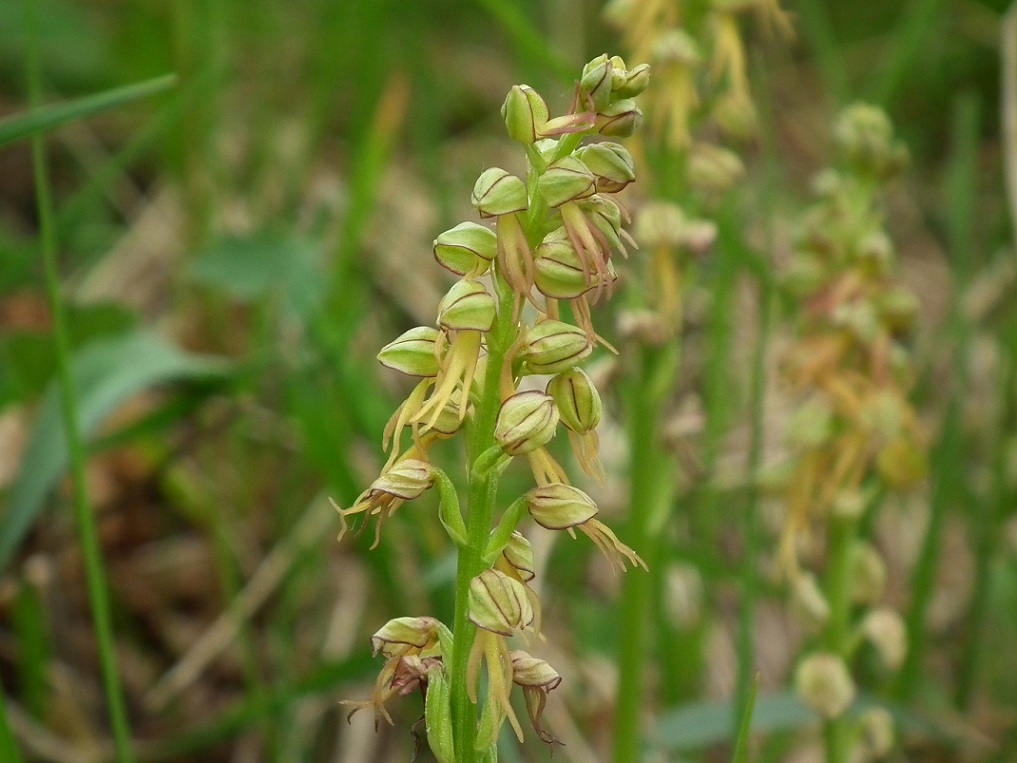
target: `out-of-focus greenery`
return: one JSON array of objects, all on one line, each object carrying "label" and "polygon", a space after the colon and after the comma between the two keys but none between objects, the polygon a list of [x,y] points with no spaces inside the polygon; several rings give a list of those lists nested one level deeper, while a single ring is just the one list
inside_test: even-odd
[{"label": "out-of-focus greenery", "polygon": [[[374,552],[367,537],[339,547],[329,497],[347,506],[377,472],[380,434],[404,390],[373,361],[378,346],[429,317],[446,284],[429,252],[433,236],[468,215],[469,191],[478,172],[507,156],[498,108],[509,85],[526,81],[563,105],[572,94],[571,73],[596,53],[621,49],[594,1],[199,0],[37,0],[44,89],[50,103],[70,102],[174,72],[175,89],[65,125],[47,134],[58,242],[79,408],[89,444],[88,480],[109,575],[116,641],[137,755],[143,760],[407,760],[421,703],[411,696],[395,708],[401,724],[375,735],[367,717],[346,725],[339,698],[364,696],[378,666],[368,655],[370,633],[389,616],[432,612],[449,619],[454,562],[426,498],[399,511]],[[750,65],[763,125],[760,139],[745,146],[750,174],[720,210],[721,242],[699,266],[684,349],[688,371],[673,394],[682,416],[673,429],[684,485],[667,528],[678,586],[654,591],[655,617],[669,624],[669,639],[650,647],[664,682],[645,703],[647,748],[676,760],[730,760],[742,511],[751,491],[743,469],[753,408],[749,383],[756,295],[783,261],[813,172],[828,162],[830,120],[839,107],[860,98],[886,107],[912,154],[911,168],[889,197],[886,223],[900,253],[902,273],[921,300],[916,403],[929,434],[933,463],[926,490],[896,507],[897,520],[878,536],[890,561],[890,594],[908,615],[912,646],[899,682],[883,683],[863,653],[870,679],[860,704],[890,703],[903,734],[892,760],[1005,761],[1017,754],[1017,618],[1017,265],[1002,173],[999,7],[970,0],[796,0],[794,42],[751,32]],[[105,760],[112,752],[63,465],[49,312],[44,294],[29,145],[21,140],[0,148],[0,677],[14,737],[25,760]],[[615,585],[580,542],[555,546],[554,577],[546,581],[548,641],[566,683],[549,698],[548,721],[569,744],[555,754],[575,761],[608,750],[616,623]],[[767,568],[777,538],[765,504],[760,515],[762,554],[753,761],[780,761],[808,744],[816,722],[786,688],[797,635]],[[27,111],[25,1],[0,2],[0,119]],[[768,388],[763,423],[765,464],[779,466],[780,393]],[[602,432],[607,470],[618,480],[626,469],[611,423]],[[775,367],[792,304],[766,323]],[[547,759],[541,744],[508,742],[505,761]],[[456,465],[462,454],[438,447],[434,458]],[[604,503],[624,512],[608,481]]]}]

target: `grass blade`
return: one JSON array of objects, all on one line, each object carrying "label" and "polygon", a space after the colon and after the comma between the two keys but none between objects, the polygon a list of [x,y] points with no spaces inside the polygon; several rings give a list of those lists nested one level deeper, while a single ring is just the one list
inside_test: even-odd
[{"label": "grass blade", "polygon": [[107,111],[168,90],[177,83],[176,74],[169,74],[148,80],[61,103],[44,106],[0,120],[0,147],[24,139],[50,131],[71,122],[77,121],[101,112]]},{"label": "grass blade", "polygon": [[759,674],[757,673],[753,679],[742,716],[737,736],[733,758],[733,763],[748,763],[749,757],[748,746],[752,728],[752,721],[756,699],[759,687]]}]

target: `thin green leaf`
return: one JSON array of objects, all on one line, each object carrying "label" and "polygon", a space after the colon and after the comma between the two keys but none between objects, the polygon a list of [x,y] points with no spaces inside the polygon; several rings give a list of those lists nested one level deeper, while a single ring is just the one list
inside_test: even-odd
[{"label": "thin green leaf", "polygon": [[[186,353],[147,331],[136,331],[88,344],[73,359],[72,367],[81,431],[87,435],[93,434],[105,418],[122,403],[141,390],[160,384],[187,379],[206,379],[223,377],[229,366],[220,359]],[[51,384],[45,394],[24,455],[22,468],[12,488],[7,509],[0,517],[0,570],[5,567],[14,551],[42,510],[45,498],[67,466],[68,455],[64,429],[61,423],[59,398],[55,384]]]},{"label": "thin green leaf", "polygon": [[753,679],[738,732],[733,758],[733,763],[748,763],[749,757],[748,748],[751,733],[754,709],[759,687],[759,674],[757,673]]},{"label": "thin green leaf", "polygon": [[165,91],[176,85],[177,77],[174,73],[69,101],[45,106],[0,120],[0,147],[31,136],[50,131],[65,124],[83,119],[94,114],[113,109]]}]

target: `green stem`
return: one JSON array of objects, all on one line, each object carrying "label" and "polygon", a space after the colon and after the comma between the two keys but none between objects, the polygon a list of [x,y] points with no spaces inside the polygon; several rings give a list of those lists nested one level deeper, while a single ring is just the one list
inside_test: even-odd
[{"label": "green stem", "polygon": [[[839,656],[848,663],[851,646],[851,610],[852,550],[857,533],[858,521],[851,518],[831,517],[829,531],[829,558],[826,583],[826,592],[830,608],[830,617],[825,634],[825,645],[828,651]],[[824,725],[824,740],[826,751],[826,763],[847,763],[851,749],[851,727],[848,715],[844,712],[835,718],[826,721]]]},{"label": "green stem", "polygon": [[9,724],[6,710],[7,698],[2,686],[0,684],[0,760],[7,761],[11,763],[21,763],[22,759],[16,741]]},{"label": "green stem", "polygon": [[[87,492],[84,467],[85,455],[78,424],[77,406],[69,359],[70,351],[56,259],[56,226],[43,137],[36,135],[32,141],[33,167],[40,226],[40,234],[47,292],[52,313],[54,342],[56,346],[57,376],[66,442],[71,465],[75,512],[84,560],[87,586],[115,746],[120,763],[131,763],[134,758],[131,747],[125,700],[119,679],[114,649],[108,591],[93,513]],[[29,60],[29,91],[31,104],[36,107],[41,99],[41,73],[39,60],[36,3],[32,0],[26,0],[26,16],[28,20]]]},{"label": "green stem", "polygon": [[[468,663],[476,628],[469,620],[468,592],[471,580],[485,569],[483,558],[493,522],[496,470],[492,469],[478,476],[471,467],[469,474],[467,544],[458,552],[452,656],[450,662],[451,704],[457,763],[472,763],[476,761],[477,712],[467,693],[467,677]],[[513,321],[514,297],[500,276],[495,275],[495,285],[500,299],[497,323],[488,336],[488,355],[481,399],[476,403],[474,423],[469,442],[469,458],[471,465],[485,452],[495,445],[494,432],[500,404],[499,383],[508,350],[515,341],[517,329]]]},{"label": "green stem", "polygon": [[763,447],[765,390],[767,373],[766,364],[769,348],[772,283],[763,265],[759,279],[759,332],[752,367],[751,396],[751,434],[748,465],[748,492],[743,517],[743,527],[745,550],[741,573],[742,600],[740,609],[737,641],[738,667],[735,695],[736,712],[732,720],[737,725],[748,715],[758,684],[758,675],[755,660],[754,625],[759,584],[757,566],[763,540],[759,525],[759,494],[757,475],[762,459]]},{"label": "green stem", "polygon": [[[660,544],[655,542],[655,536],[674,491],[674,471],[670,460],[660,450],[658,427],[665,395],[659,381],[664,363],[672,367],[676,346],[665,348],[642,348],[637,362],[638,376],[629,382],[626,417],[629,424],[630,464],[630,503],[629,530],[626,542],[639,553],[652,571],[659,567],[655,562]],[[619,680],[615,725],[615,762],[632,763],[641,759],[641,711],[643,707],[643,683],[647,646],[648,614],[651,606],[652,576],[632,569],[624,576],[619,621],[626,626],[619,631]]]}]

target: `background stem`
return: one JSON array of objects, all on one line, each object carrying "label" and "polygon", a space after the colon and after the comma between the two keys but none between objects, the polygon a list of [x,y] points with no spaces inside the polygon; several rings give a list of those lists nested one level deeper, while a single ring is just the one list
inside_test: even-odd
[{"label": "background stem", "polygon": [[[671,457],[662,451],[659,439],[659,425],[668,387],[655,382],[666,364],[672,372],[676,361],[677,341],[672,346],[660,348],[638,347],[635,356],[636,376],[628,382],[626,419],[629,425],[630,466],[629,531],[625,540],[647,563],[650,573],[635,569],[624,575],[619,620],[625,626],[620,629],[618,655],[619,677],[615,725],[615,763],[633,763],[641,759],[642,738],[640,724],[644,703],[644,681],[653,577],[661,574],[657,550],[662,545],[655,541],[674,495],[675,472]],[[666,374],[669,381],[674,373]]]},{"label": "background stem", "polygon": [[[108,709],[118,760],[122,763],[131,763],[133,759],[125,700],[119,678],[114,649],[108,590],[93,512],[90,504],[85,478],[85,453],[79,430],[76,399],[70,364],[70,350],[56,258],[56,227],[43,138],[37,134],[32,139],[33,168],[39,217],[41,246],[47,294],[52,315],[58,383],[67,448],[70,459],[76,521],[83,553],[88,594]],[[25,0],[29,47],[29,86],[30,100],[34,108],[41,102],[41,73],[35,0]]]}]

